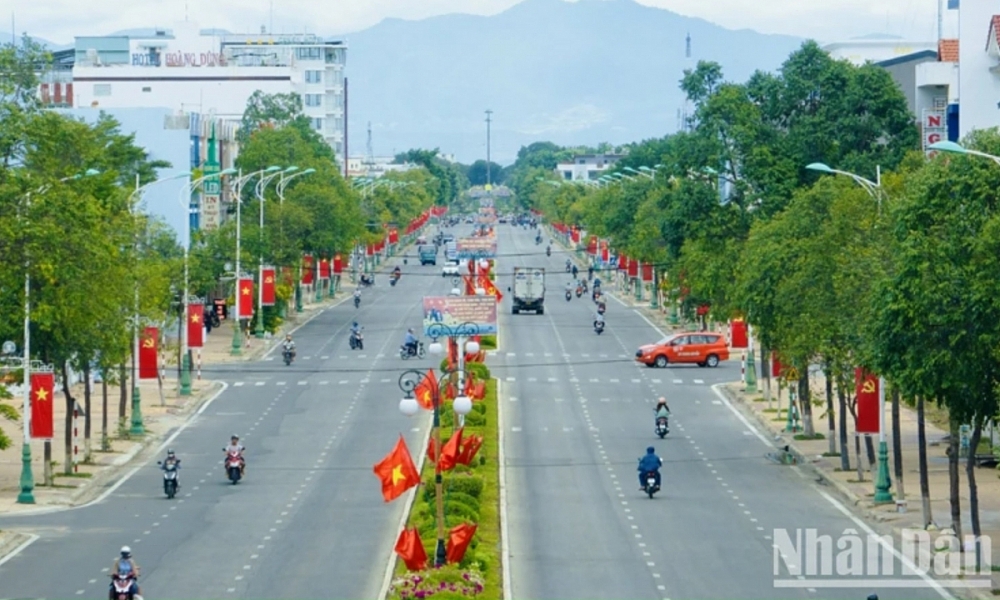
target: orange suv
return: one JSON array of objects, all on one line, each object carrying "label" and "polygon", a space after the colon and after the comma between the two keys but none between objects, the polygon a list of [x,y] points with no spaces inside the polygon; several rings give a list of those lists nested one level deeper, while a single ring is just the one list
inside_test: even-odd
[{"label": "orange suv", "polygon": [[650,367],[665,367],[671,363],[693,363],[699,366],[717,367],[720,361],[729,359],[729,351],[725,337],[720,334],[704,332],[694,332],[692,333],[680,333],[669,336],[654,344],[641,346],[636,353],[636,361],[645,364]]}]

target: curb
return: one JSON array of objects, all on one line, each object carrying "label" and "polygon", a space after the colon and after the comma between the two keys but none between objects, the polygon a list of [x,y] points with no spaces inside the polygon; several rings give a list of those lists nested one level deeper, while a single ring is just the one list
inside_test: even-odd
[{"label": "curb", "polygon": [[[793,440],[785,440],[790,452],[799,460],[798,465],[807,467],[827,484],[835,489],[852,505],[859,508],[865,508],[862,504],[863,500],[846,485],[833,477],[825,470],[808,461],[805,455]],[[742,412],[751,418],[765,431],[774,436],[784,437],[782,432],[776,432],[769,423],[762,418],[758,413],[748,406],[740,394],[735,393],[726,385],[722,385],[718,388],[735,406],[739,406]],[[865,509],[866,515],[871,517],[873,513]]]},{"label": "curb", "polygon": [[[147,434],[127,452],[115,458],[113,462],[69,495],[68,503],[42,505],[32,509],[0,513],[0,517],[23,517],[43,515],[82,507],[90,504],[117,484],[112,482],[121,481],[121,473],[130,466],[135,459],[151,448],[161,444],[171,430],[151,435]],[[197,415],[208,400],[217,396],[226,387],[220,382],[212,382],[212,384],[197,396],[193,398],[179,415],[183,417],[180,427],[188,423]]]},{"label": "curb", "polygon": [[505,442],[504,428],[505,422],[502,398],[503,394],[503,387],[500,379],[496,377],[497,393],[498,458],[499,466],[498,470],[499,488],[499,506],[501,554],[500,566],[501,570],[502,594],[503,600],[512,600],[512,591],[510,567],[510,554],[508,526],[509,522],[507,511],[508,500],[507,495]]},{"label": "curb", "polygon": [[0,531],[0,566],[11,559],[39,538],[40,536],[12,531]]}]

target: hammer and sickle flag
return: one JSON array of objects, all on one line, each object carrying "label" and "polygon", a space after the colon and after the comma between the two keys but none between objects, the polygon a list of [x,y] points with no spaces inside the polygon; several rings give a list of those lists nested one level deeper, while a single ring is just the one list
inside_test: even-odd
[{"label": "hammer and sickle flag", "polygon": [[881,421],[879,412],[880,408],[879,393],[879,381],[878,377],[858,367],[855,372],[856,386],[856,432],[860,434],[864,433],[873,434],[879,433]]},{"label": "hammer and sickle flag", "polygon": [[393,450],[374,466],[374,473],[381,480],[382,492],[385,502],[390,502],[420,483],[420,476],[414,464],[410,453],[403,438],[401,434]]},{"label": "hammer and sickle flag", "polygon": [[262,304],[265,306],[272,306],[275,304],[276,292],[275,288],[276,278],[276,269],[273,267],[263,267],[262,272]]},{"label": "hammer and sickle flag", "polygon": [[140,338],[139,359],[139,379],[157,379],[158,375],[158,328],[154,326],[147,326],[144,330]]}]

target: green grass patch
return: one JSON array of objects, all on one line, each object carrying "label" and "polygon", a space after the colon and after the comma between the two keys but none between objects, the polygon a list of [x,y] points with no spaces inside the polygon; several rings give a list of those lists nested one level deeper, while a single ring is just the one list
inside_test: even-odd
[{"label": "green grass patch", "polygon": [[497,349],[497,335],[482,335],[480,342],[480,350],[493,350]]},{"label": "green grass patch", "polygon": [[795,440],[800,441],[820,440],[825,439],[824,434],[817,432],[810,436],[805,434],[796,434],[794,437]]},{"label": "green grass patch", "polygon": [[93,473],[85,472],[76,472],[74,473],[54,473],[53,476],[57,478],[61,477],[74,478],[91,478]]},{"label": "green grass patch", "polygon": [[786,409],[769,408],[765,408],[767,409],[762,409],[762,412],[769,413],[780,413],[784,411]]},{"label": "green grass patch", "polygon": [[[387,597],[391,600],[414,599],[421,590],[425,593],[420,597],[447,600],[472,597],[493,600],[503,598],[502,585],[499,503],[499,440],[497,424],[497,389],[495,380],[488,379],[485,400],[474,403],[472,412],[466,416],[464,435],[482,435],[485,441],[470,466],[459,465],[443,477],[446,530],[463,522],[477,523],[477,531],[461,563],[410,573],[401,560],[396,560],[395,575]],[[433,564],[436,542],[434,464],[427,460],[421,474],[423,483],[407,521],[407,527],[417,527],[429,561]],[[453,433],[455,418],[449,401],[441,410],[442,438],[446,442]]]}]

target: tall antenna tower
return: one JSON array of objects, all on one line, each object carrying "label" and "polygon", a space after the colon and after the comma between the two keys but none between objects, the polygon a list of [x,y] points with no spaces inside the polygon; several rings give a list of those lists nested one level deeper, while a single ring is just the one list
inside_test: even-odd
[{"label": "tall antenna tower", "polygon": [[368,165],[374,165],[375,163],[373,150],[371,122],[368,122],[367,127],[366,157],[366,161]]},{"label": "tall antenna tower", "polygon": [[[692,111],[689,100],[685,97],[682,109],[678,111],[679,115],[678,131],[690,131],[690,119]],[[685,41],[685,70],[693,69],[694,66],[692,56],[692,39],[688,31]]]}]

